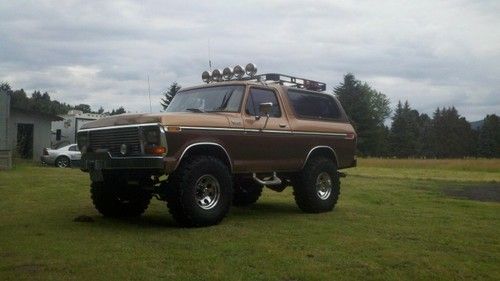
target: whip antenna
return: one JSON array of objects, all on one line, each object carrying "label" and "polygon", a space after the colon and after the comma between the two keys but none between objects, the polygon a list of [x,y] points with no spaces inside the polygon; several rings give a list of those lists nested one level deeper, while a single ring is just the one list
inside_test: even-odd
[{"label": "whip antenna", "polygon": [[208,61],[209,69],[211,72],[212,68],[211,55],[210,40],[209,38],[208,40]]},{"label": "whip antenna", "polygon": [[152,110],[151,97],[150,84],[149,75],[147,75],[148,87],[149,102],[150,108],[150,113],[152,113]]}]

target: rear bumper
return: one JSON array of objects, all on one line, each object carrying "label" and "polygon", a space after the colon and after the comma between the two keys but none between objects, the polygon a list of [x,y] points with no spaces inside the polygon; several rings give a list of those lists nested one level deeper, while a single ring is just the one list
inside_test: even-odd
[{"label": "rear bumper", "polygon": [[45,164],[50,165],[51,165],[55,164],[55,160],[54,158],[49,156],[50,155],[43,155],[40,157],[40,161]]},{"label": "rear bumper", "polygon": [[81,162],[81,171],[88,172],[94,170],[134,170],[138,169],[147,170],[158,170],[165,171],[165,164],[164,157],[158,156],[127,157],[112,157],[108,152],[103,152],[101,153],[86,153],[82,155]]}]

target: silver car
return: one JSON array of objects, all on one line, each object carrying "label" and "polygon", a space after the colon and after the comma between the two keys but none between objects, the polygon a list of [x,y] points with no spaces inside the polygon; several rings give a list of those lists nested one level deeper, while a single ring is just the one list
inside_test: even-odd
[{"label": "silver car", "polygon": [[56,149],[51,149],[45,148],[41,157],[41,161],[46,164],[50,165],[54,165],[57,167],[63,168],[70,167],[81,160],[81,154],[78,149],[77,144],[72,144]]}]

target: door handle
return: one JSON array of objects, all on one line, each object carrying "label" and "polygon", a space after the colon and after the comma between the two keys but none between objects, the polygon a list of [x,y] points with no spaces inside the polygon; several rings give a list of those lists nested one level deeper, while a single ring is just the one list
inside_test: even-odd
[{"label": "door handle", "polygon": [[280,129],[281,128],[285,128],[286,126],[286,124],[279,124]]}]

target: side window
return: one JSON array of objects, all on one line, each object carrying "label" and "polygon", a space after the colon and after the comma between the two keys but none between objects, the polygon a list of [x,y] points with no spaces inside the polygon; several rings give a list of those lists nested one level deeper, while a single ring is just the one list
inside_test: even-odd
[{"label": "side window", "polygon": [[305,92],[303,91],[289,90],[287,95],[291,103],[296,114],[299,118],[322,119],[336,119],[340,117],[340,114],[338,106],[333,97],[331,97],[325,94]]},{"label": "side window", "polygon": [[274,91],[256,88],[251,88],[250,91],[246,106],[246,113],[253,116],[260,116],[259,106],[261,103],[272,102],[273,106],[273,109],[269,117],[281,117],[281,112],[277,97]]},{"label": "side window", "polygon": [[77,145],[72,145],[74,146],[70,146],[68,150],[71,151],[78,151]]}]

